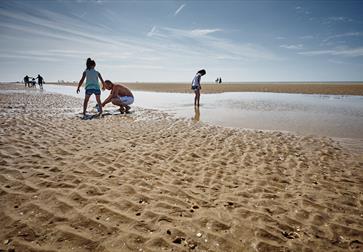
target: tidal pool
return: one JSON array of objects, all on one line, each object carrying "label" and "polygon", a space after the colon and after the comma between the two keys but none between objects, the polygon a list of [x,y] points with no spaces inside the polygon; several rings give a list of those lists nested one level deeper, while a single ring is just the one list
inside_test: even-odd
[{"label": "tidal pool", "polygon": [[[192,120],[206,122],[215,125],[253,129],[287,131],[305,135],[316,135],[343,138],[363,139],[363,96],[320,95],[302,94],[267,93],[259,92],[241,92],[210,94],[201,94],[201,108],[194,108],[193,104],[194,94],[133,91],[135,98],[134,106],[138,106],[144,108],[157,109],[176,117],[190,118]],[[83,99],[84,93],[83,89],[79,95],[75,93],[76,88],[67,86],[45,85],[45,91],[75,96]],[[109,91],[102,92],[102,100],[108,96]]]}]

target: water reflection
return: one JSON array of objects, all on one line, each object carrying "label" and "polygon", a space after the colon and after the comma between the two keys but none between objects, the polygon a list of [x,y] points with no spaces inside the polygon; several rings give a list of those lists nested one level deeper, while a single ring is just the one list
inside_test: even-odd
[{"label": "water reflection", "polygon": [[[317,95],[250,92],[237,93],[204,94],[201,108],[203,115],[202,117],[199,109],[194,107],[193,95],[189,94],[133,91],[135,98],[134,106],[160,110],[177,117],[190,118],[194,121],[201,121],[223,126],[267,130],[274,130],[295,132],[299,134],[307,135],[311,134],[335,137],[356,138],[363,139],[363,96]],[[84,95],[75,93],[75,88],[62,86],[46,85],[44,90],[59,93],[72,95],[83,99]],[[104,100],[109,93],[107,92],[102,92],[101,96]]]},{"label": "water reflection", "polygon": [[194,114],[193,121],[198,122],[200,121],[200,107],[198,106],[194,106]]}]

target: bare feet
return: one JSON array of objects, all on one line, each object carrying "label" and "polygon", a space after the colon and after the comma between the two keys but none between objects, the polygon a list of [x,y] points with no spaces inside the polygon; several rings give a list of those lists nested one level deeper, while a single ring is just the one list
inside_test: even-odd
[{"label": "bare feet", "polygon": [[132,108],[131,107],[127,105],[125,106],[126,110],[126,112],[125,110],[126,114],[130,114],[132,112],[128,111]]}]

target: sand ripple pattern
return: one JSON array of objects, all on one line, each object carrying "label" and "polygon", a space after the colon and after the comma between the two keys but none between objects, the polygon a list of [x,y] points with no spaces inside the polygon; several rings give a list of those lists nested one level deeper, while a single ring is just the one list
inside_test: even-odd
[{"label": "sand ripple pattern", "polygon": [[0,250],[31,251],[274,251],[363,251],[363,162],[350,154],[328,138],[303,137],[275,132],[247,131],[214,127],[182,120],[175,120],[155,111],[138,109],[131,115],[105,117],[98,120],[82,121],[73,113],[75,107],[81,108],[83,101],[59,95],[33,93],[0,94]]}]

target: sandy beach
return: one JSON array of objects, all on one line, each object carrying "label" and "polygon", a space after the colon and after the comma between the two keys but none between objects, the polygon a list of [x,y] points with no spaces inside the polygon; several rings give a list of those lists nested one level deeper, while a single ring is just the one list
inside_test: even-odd
[{"label": "sandy beach", "polygon": [[[262,92],[285,93],[317,94],[338,95],[363,95],[363,83],[353,83],[347,82],[343,83],[310,83],[312,82],[304,83],[273,83],[224,83],[222,84],[202,83],[202,93],[211,93],[234,92]],[[192,93],[191,87],[191,83],[154,83],[114,82],[117,83],[124,84],[132,90],[144,91],[161,92],[186,93]],[[66,83],[50,83],[48,84],[59,85],[75,86],[78,84],[64,82]]]},{"label": "sandy beach", "polygon": [[[352,95],[363,95],[363,87],[362,83],[286,83],[242,83],[206,84],[202,84],[202,93],[211,93],[234,92],[263,92],[286,93],[318,94]],[[125,84],[134,90],[152,91],[163,92],[177,92],[181,93],[192,92],[190,89],[190,83],[181,83],[165,84],[159,83],[127,83]]]},{"label": "sandy beach", "polygon": [[[328,137],[300,136],[288,133],[259,131],[217,127],[186,119],[176,119],[155,110],[148,110],[136,107],[131,115],[115,115],[87,121],[79,119],[83,100],[72,97],[25,89],[20,85],[0,85],[0,186],[0,251],[237,251],[363,251],[363,156],[349,150]],[[130,88],[156,91],[182,91],[182,86],[169,86],[136,84]],[[362,86],[351,89],[347,86],[324,86],[328,92],[343,94],[363,94]],[[305,92],[315,92],[321,87],[317,86]],[[208,92],[208,85],[203,85],[203,92]],[[276,86],[276,90],[287,91]],[[230,85],[230,91],[237,86]],[[297,93],[300,86],[294,86]]]}]

